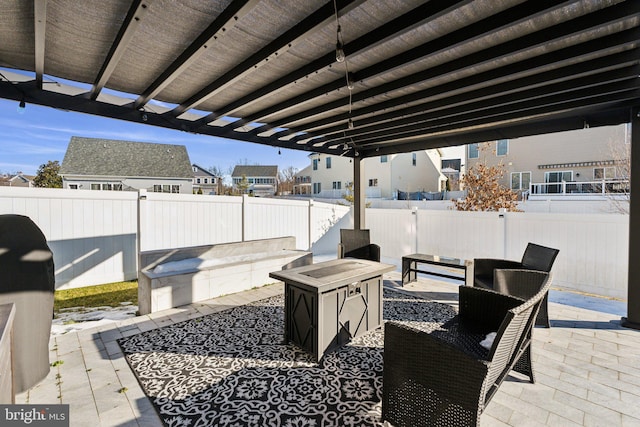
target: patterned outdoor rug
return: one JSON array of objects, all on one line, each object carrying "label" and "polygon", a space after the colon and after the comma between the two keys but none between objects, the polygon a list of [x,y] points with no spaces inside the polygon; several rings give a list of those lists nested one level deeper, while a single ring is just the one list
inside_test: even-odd
[{"label": "patterned outdoor rug", "polygon": [[[327,354],[319,364],[314,363],[311,357],[295,346],[284,342],[284,317],[283,296],[278,296],[236,308],[139,334],[119,340],[120,346],[146,394],[150,398],[166,426],[253,426],[313,427],[346,426],[380,426],[383,358],[383,333],[381,329],[365,334],[335,352]],[[443,322],[455,315],[455,310],[447,305],[427,301],[384,289],[384,319],[412,322]]]}]

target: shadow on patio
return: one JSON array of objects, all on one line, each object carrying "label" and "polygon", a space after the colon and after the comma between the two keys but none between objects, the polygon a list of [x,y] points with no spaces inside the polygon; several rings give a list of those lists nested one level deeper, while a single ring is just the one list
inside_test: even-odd
[{"label": "shadow on patio", "polygon": [[[533,355],[536,383],[531,385],[516,374],[507,378],[481,417],[481,426],[559,425],[567,426],[596,425],[618,426],[640,425],[640,409],[635,404],[640,396],[640,332],[620,327],[618,315],[550,302],[549,309],[552,325],[550,329],[536,328],[534,332]],[[163,425],[128,364],[117,340],[147,332],[166,341],[172,336],[152,332],[159,328],[191,320],[194,326],[204,316],[264,299],[282,295],[283,285],[276,284],[191,305],[122,321],[99,329],[52,337],[50,361],[59,361],[44,381],[28,392],[17,396],[16,403],[70,403],[71,426],[159,426]],[[231,385],[237,384],[240,378],[250,379],[255,387],[272,384],[278,378],[289,383],[278,385],[279,402],[298,399],[316,399],[318,411],[314,420],[331,413],[335,397],[326,382],[316,390],[324,390],[320,395],[300,384],[315,384],[311,371],[326,369],[336,371],[344,356],[353,366],[344,375],[360,374],[380,387],[374,380],[376,369],[370,364],[381,356],[381,349],[371,343],[382,334],[375,330],[361,343],[357,341],[349,345],[367,357],[355,357],[347,347],[333,353],[320,364],[308,363],[304,354],[284,358],[301,364],[300,370],[278,365],[284,363],[281,359],[267,360],[268,368],[240,366],[231,376],[224,377],[216,386],[228,391],[221,395],[232,397]],[[422,278],[398,290],[408,294],[457,305],[457,285],[443,281]],[[186,378],[197,376],[179,363],[179,357],[157,372],[166,381],[180,375]],[[358,420],[368,419],[373,426],[379,413],[379,397],[357,407]],[[393,272],[385,275],[385,288],[398,289],[399,273]],[[294,347],[282,345],[280,337],[263,328],[259,328],[275,344],[290,351]],[[245,409],[240,403],[256,389],[247,389],[241,397],[236,387],[237,407],[234,411]],[[179,390],[181,404],[195,397],[186,390]],[[325,417],[325,425],[342,425],[356,418],[341,421]],[[184,347],[184,356],[193,359],[203,356]],[[360,390],[365,390],[367,382],[360,379]],[[208,384],[217,381],[212,378],[201,378]],[[169,404],[172,397],[157,402]],[[136,363],[147,363],[142,355]],[[232,356],[225,363],[235,363]],[[208,398],[206,387],[200,387]],[[280,375],[285,371],[297,374]],[[339,413],[345,415],[344,407]]]}]

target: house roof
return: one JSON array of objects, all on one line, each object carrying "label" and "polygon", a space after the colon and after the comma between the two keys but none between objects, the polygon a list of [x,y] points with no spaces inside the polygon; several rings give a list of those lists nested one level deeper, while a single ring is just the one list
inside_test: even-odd
[{"label": "house roof", "polygon": [[0,185],[5,186],[11,186],[13,181],[19,181],[23,183],[27,183],[33,181],[36,176],[23,174],[20,172],[14,175],[0,175]]},{"label": "house roof", "polygon": [[197,171],[193,172],[193,175],[197,177],[200,176],[212,177],[216,177],[217,176],[206,169],[194,163],[192,166],[196,167]]},{"label": "house roof", "polygon": [[[221,1],[185,0],[178,2],[167,0],[68,0],[44,1],[3,0],[0,12],[0,65],[16,71],[1,70],[0,97],[191,132],[288,148],[339,155],[368,157],[386,154],[628,122],[640,96],[639,68],[640,2],[636,0],[605,1],[601,0],[461,0],[457,1],[385,0],[229,0]],[[336,62],[337,43],[347,60]]]},{"label": "house roof", "polygon": [[71,139],[60,169],[60,175],[80,175],[130,177],[188,178],[194,178],[186,148],[182,145],[162,144],[102,139],[87,138],[74,136]]},{"label": "house roof", "polygon": [[9,181],[21,181],[24,183],[35,180],[35,176],[31,175],[21,174],[23,173],[19,173],[17,174],[9,177]]},{"label": "house roof", "polygon": [[307,165],[301,170],[297,172],[294,176],[299,177],[303,177],[310,176],[311,172],[312,174],[312,169],[311,165]]},{"label": "house roof", "polygon": [[278,173],[278,166],[246,165],[236,165],[232,173],[232,177],[240,177],[244,175],[248,177],[277,177]]}]

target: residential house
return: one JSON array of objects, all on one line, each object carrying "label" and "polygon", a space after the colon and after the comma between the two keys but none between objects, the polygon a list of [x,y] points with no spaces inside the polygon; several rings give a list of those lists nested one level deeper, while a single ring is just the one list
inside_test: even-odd
[{"label": "residential house", "polygon": [[294,175],[293,195],[311,195],[312,191],[311,165],[309,165]]},{"label": "residential house", "polygon": [[[622,125],[591,128],[557,133],[471,144],[467,145],[467,164],[468,168],[483,162],[489,165],[502,164],[506,172],[500,183],[527,196],[543,194],[546,199],[551,195],[560,195],[565,196],[571,194],[600,193],[603,188],[623,190],[627,189],[630,138],[628,125]],[[602,181],[606,181],[606,185],[602,186]]]},{"label": "residential house", "polygon": [[63,188],[87,190],[136,191],[141,188],[153,192],[192,194],[193,173],[186,146],[88,138],[73,136],[71,139],[59,171],[63,181]]},{"label": "residential house", "polygon": [[193,178],[193,194],[217,195],[222,194],[222,178],[215,176],[216,175],[196,164],[192,164]]},{"label": "residential house", "polygon": [[22,172],[17,172],[16,174],[0,175],[0,186],[23,187],[29,188],[34,187],[33,181],[35,178],[35,176],[23,174]]},{"label": "residential house", "polygon": [[[232,180],[234,192],[240,191],[246,194],[257,196],[272,196],[276,194],[277,188],[278,166],[244,165],[236,165],[232,173]],[[247,187],[242,189],[242,182],[245,177],[247,181]]]},{"label": "residential house", "polygon": [[447,178],[447,182],[448,190],[452,191],[456,191],[460,190],[460,181],[462,170],[462,159],[443,159],[441,165],[441,171],[443,175]]},{"label": "residential house", "polygon": [[[362,168],[364,172],[364,184],[366,197],[390,199],[396,198],[398,193],[439,192],[445,188],[447,178],[441,173],[441,166],[440,151],[435,149],[407,153],[403,153],[367,158],[362,161]],[[311,181],[312,196],[320,198],[339,198],[347,193],[347,188],[353,184],[353,165],[351,159],[345,157],[314,153],[309,155],[311,162]]]}]

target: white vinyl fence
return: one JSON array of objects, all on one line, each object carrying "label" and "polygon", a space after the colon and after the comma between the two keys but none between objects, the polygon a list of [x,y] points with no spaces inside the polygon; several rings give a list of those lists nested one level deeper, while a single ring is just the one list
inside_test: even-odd
[{"label": "white vinyl fence", "polygon": [[137,278],[137,255],[136,246],[137,224],[137,193],[125,192],[96,192],[73,190],[0,187],[0,214],[18,214],[30,217],[43,232],[54,255],[57,288],[78,287],[132,279]]},{"label": "white vinyl fence", "polygon": [[[352,227],[349,207],[309,200],[292,200],[244,197],[122,192],[11,188],[0,187],[0,214],[14,213],[29,216],[43,231],[54,253],[57,288],[63,289],[137,278],[137,251],[199,245],[295,235],[298,249],[312,249],[314,253],[335,254],[339,236],[338,229]],[[628,239],[628,215],[605,214],[460,212],[448,210],[433,210],[403,207],[397,209],[367,209],[365,227],[371,229],[372,241],[382,246],[382,257],[399,261],[403,255],[417,252],[464,258],[494,257],[520,259],[528,241],[560,249],[560,253],[553,268],[554,286],[616,298],[627,299]]]},{"label": "white vinyl fence", "polygon": [[295,236],[297,249],[309,249],[332,225],[349,212],[348,207],[312,201],[306,201],[227,196],[212,196],[134,192],[120,192],[0,187],[0,214],[21,214],[29,217],[42,229],[53,252],[56,271],[56,288],[62,289],[135,279],[137,275],[137,258],[138,248],[143,251],[288,236]]},{"label": "white vinyl fence", "polygon": [[623,299],[627,298],[627,282],[629,230],[628,216],[617,214],[570,214],[473,212],[417,210],[368,209],[366,213],[366,227],[371,229],[372,240],[381,246],[382,257],[396,259],[414,252],[469,259],[487,257],[503,258],[520,260],[528,241],[561,250],[552,269],[554,287]]}]

